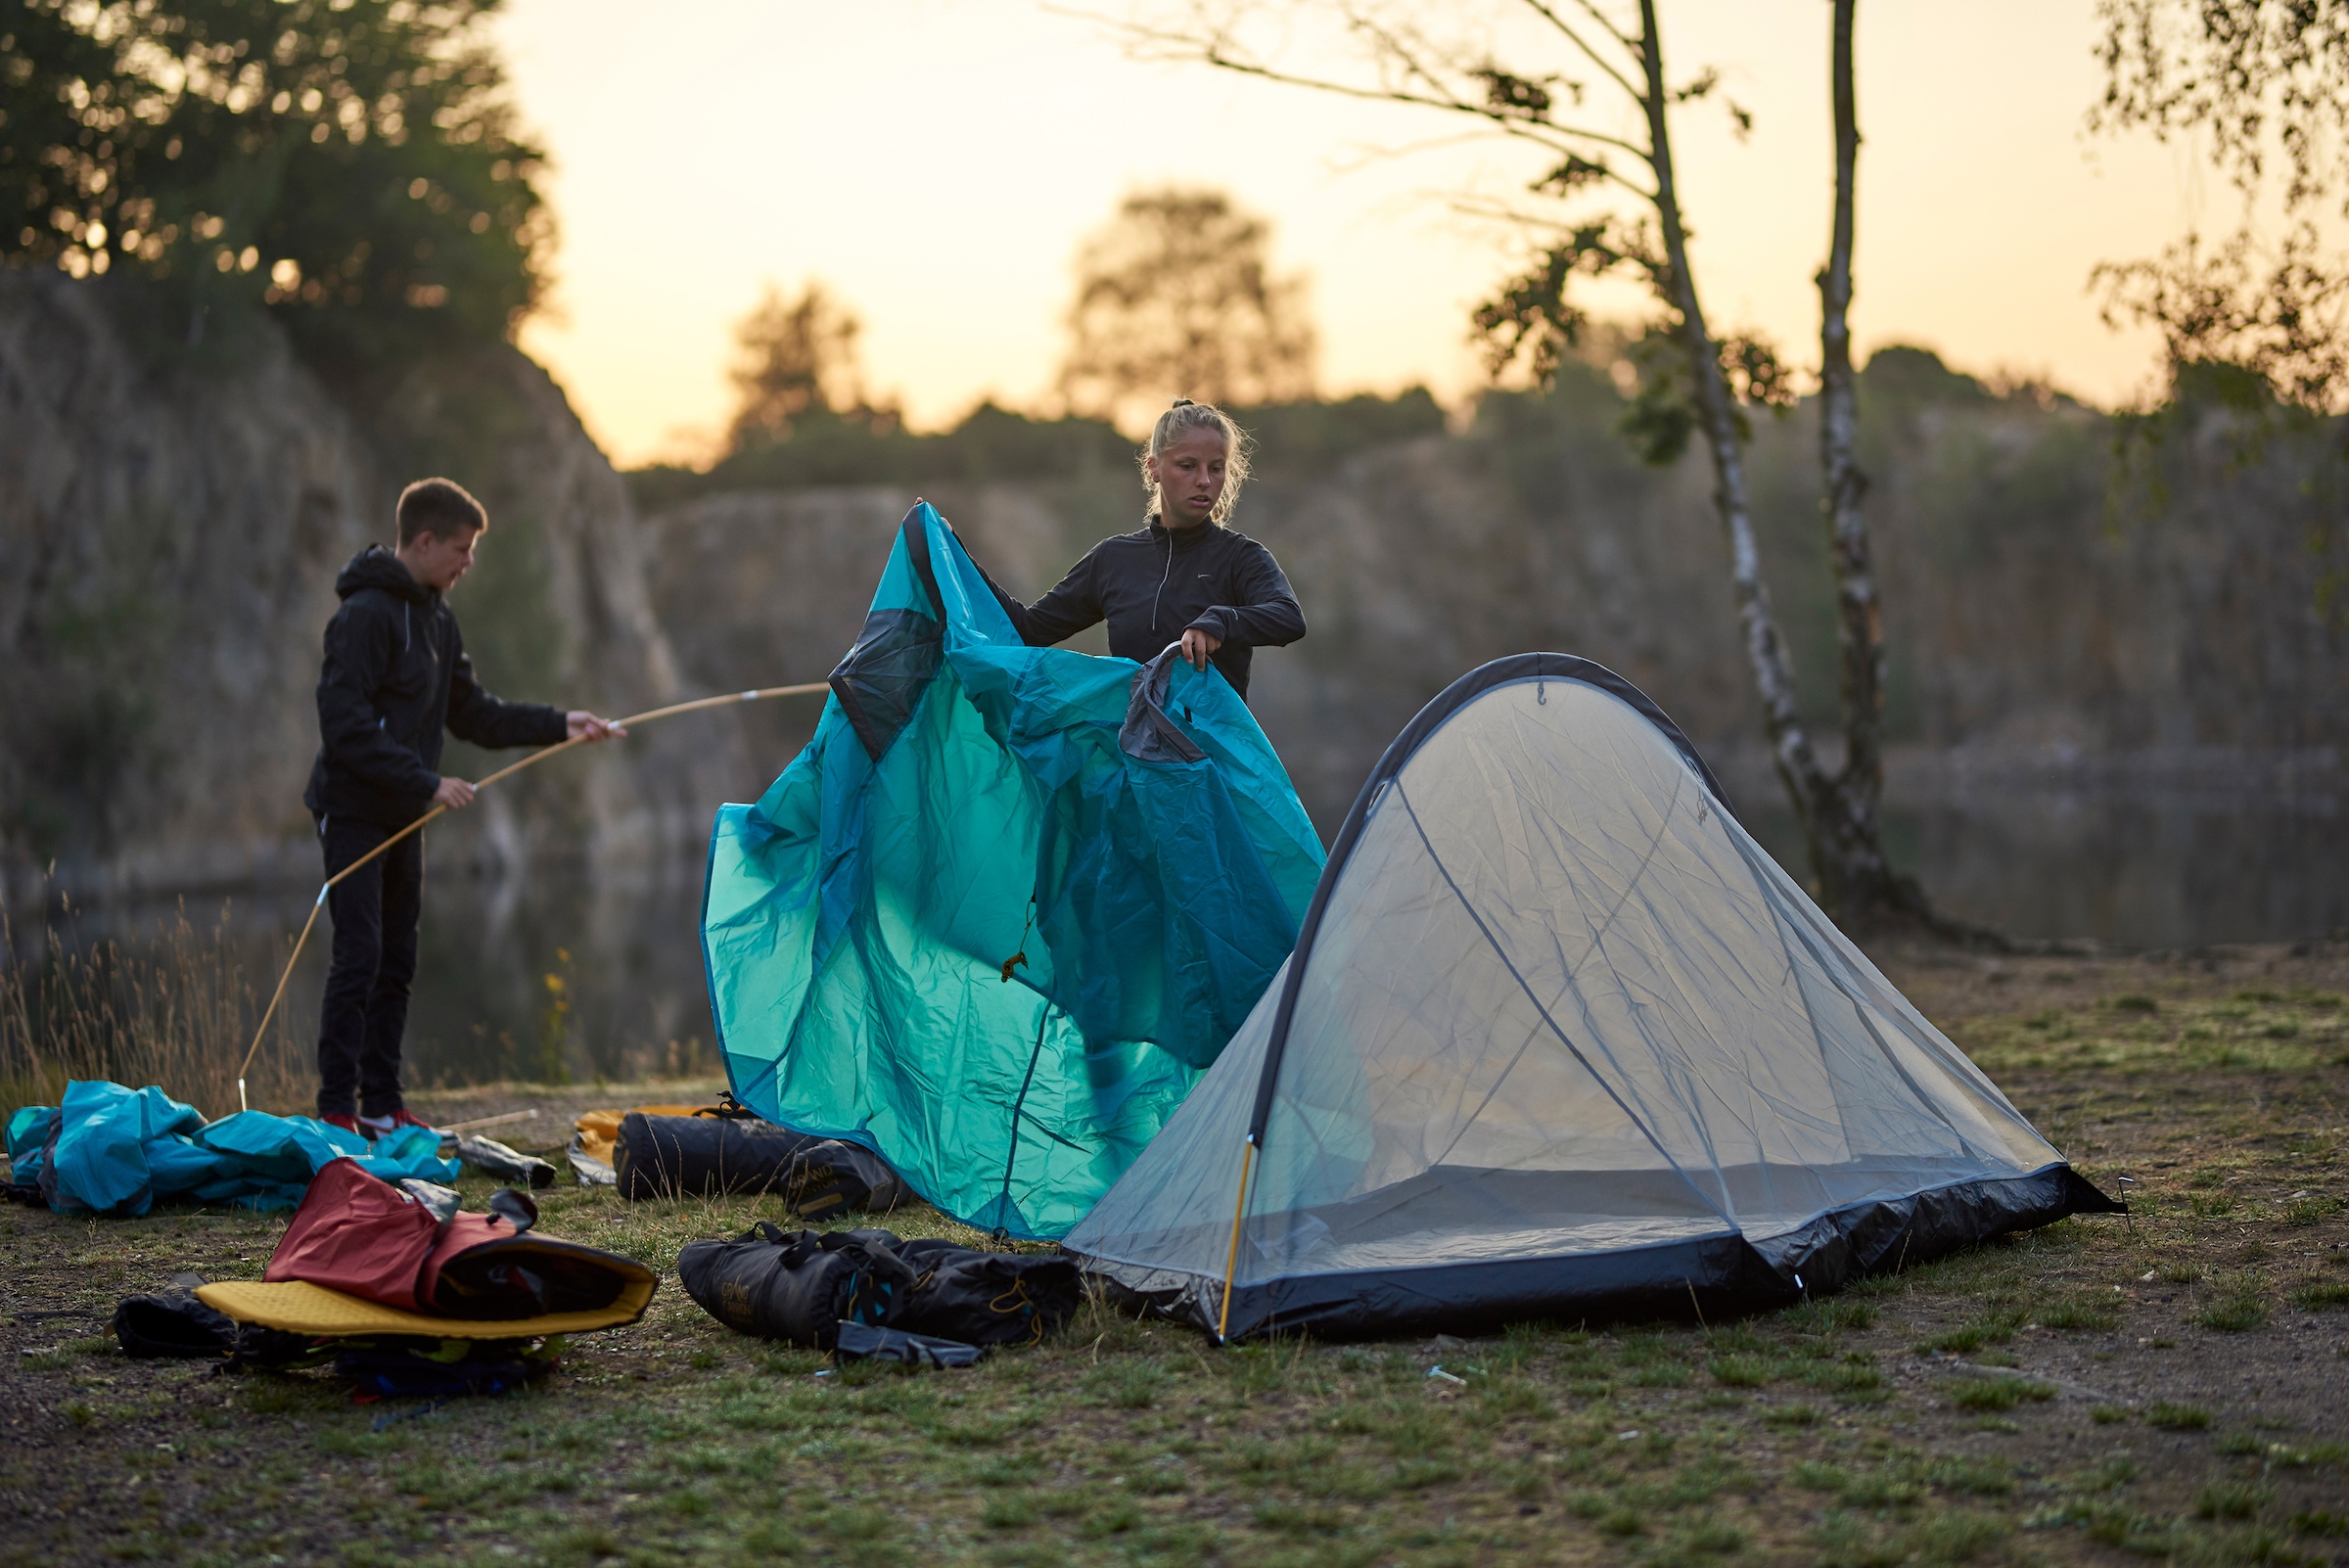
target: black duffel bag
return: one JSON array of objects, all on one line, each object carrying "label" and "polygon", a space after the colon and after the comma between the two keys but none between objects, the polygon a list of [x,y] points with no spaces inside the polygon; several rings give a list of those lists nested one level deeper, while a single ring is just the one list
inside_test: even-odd
[{"label": "black duffel bag", "polygon": [[899,1241],[893,1250],[915,1272],[915,1283],[891,1324],[917,1334],[943,1337],[981,1346],[1037,1342],[1069,1321],[1082,1302],[1082,1284],[1077,1262],[1066,1255],[979,1252],[934,1237]]},{"label": "black duffel bag", "polygon": [[867,1210],[887,1213],[904,1199],[905,1187],[894,1169],[878,1156],[854,1144],[796,1131],[747,1115],[653,1116],[633,1111],[623,1119],[615,1143],[613,1165],[620,1193],[625,1199],[779,1192],[794,1212],[812,1220]]},{"label": "black duffel bag", "polygon": [[676,1271],[687,1293],[711,1314],[739,1332],[830,1351],[843,1321],[871,1325],[890,1324],[915,1281],[914,1270],[892,1251],[893,1237],[884,1231],[789,1232],[762,1221],[735,1239],[692,1241],[679,1252]]}]

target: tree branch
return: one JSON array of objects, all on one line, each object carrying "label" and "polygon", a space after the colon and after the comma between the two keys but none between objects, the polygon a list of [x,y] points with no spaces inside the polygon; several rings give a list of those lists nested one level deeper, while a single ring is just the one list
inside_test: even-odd
[{"label": "tree branch", "polygon": [[[1523,4],[1548,22],[1554,29],[1569,40],[1589,62],[1603,72],[1635,102],[1640,101],[1640,90],[1581,36],[1554,8],[1543,0],[1520,0]],[[1629,48],[1631,44],[1609,27],[1609,32],[1619,45]]]},{"label": "tree branch", "polygon": [[1224,53],[1217,40],[1204,41],[1128,26],[1128,33],[1156,43],[1180,45],[1190,52],[1183,57],[1238,73],[1365,101],[1410,104],[1468,115],[1485,121],[1509,134],[1560,153],[1571,150],[1539,133],[1543,131],[1584,144],[1610,147],[1649,162],[1648,150],[1624,138],[1553,120],[1537,121],[1494,111],[1445,91],[1442,97],[1386,87],[1366,87],[1289,72]]},{"label": "tree branch", "polygon": [[[1649,150],[1627,139],[1578,125],[1507,113],[1463,98],[1445,83],[1440,72],[1423,63],[1400,38],[1349,9],[1346,14],[1349,28],[1367,36],[1404,67],[1406,76],[1426,83],[1425,93],[1393,86],[1370,87],[1286,71],[1241,55],[1231,45],[1228,32],[1215,28],[1197,34],[1173,31],[1100,14],[1046,4],[1045,11],[1098,23],[1138,50],[1153,51],[1144,58],[1202,64],[1284,85],[1298,86],[1361,101],[1405,104],[1467,115],[1557,155],[1572,153],[1576,144],[1613,149],[1650,163]],[[1607,177],[1645,199],[1648,193],[1611,173]]]}]

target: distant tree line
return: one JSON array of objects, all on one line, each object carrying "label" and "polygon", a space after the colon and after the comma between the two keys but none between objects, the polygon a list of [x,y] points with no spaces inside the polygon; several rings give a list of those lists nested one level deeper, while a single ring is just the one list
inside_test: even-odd
[{"label": "distant tree line", "polygon": [[[1133,469],[1137,444],[1106,421],[1078,416],[1038,417],[1008,410],[989,400],[948,431],[920,435],[867,410],[812,406],[799,416],[788,438],[736,449],[705,472],[670,464],[633,470],[627,477],[639,506],[653,511],[701,494],[753,489],[789,489],[819,485],[1002,481],[1046,482]],[[1363,394],[1341,399],[1233,406],[1232,412],[1255,440],[1259,472],[1284,478],[1312,477],[1352,454],[1445,430],[1446,412],[1425,388],[1411,388],[1392,397]]]},{"label": "distant tree line", "polygon": [[1132,192],[1079,251],[1068,347],[1056,381],[1057,410],[1024,414],[986,400],[951,430],[931,434],[909,432],[897,405],[869,394],[856,351],[862,323],[822,282],[810,281],[792,299],[772,289],[737,326],[736,403],[718,462],[705,473],[672,464],[640,470],[630,477],[640,503],[654,508],[706,491],[855,484],[1066,479],[1132,465],[1136,444],[1119,430],[1144,427],[1178,394],[1231,408],[1254,437],[1265,472],[1311,474],[1354,451],[1442,430],[1445,413],[1423,387],[1388,398],[1365,394],[1328,403],[1313,397],[1313,334],[1305,311],[1303,279],[1275,276],[1269,257],[1271,225],[1215,190],[1170,187]]}]

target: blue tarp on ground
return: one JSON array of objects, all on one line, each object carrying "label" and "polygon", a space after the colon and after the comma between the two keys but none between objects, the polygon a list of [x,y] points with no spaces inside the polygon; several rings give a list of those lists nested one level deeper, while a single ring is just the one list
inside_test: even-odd
[{"label": "blue tarp on ground", "polygon": [[860,1141],[892,1162],[924,1197],[961,1221],[1026,1237],[1059,1236],[1108,1188],[1214,1061],[1287,955],[1323,861],[1321,846],[1272,747],[1221,674],[1164,657],[1150,666],[1025,645],[949,527],[924,504],[902,524],[858,641],[840,667],[814,739],[756,805],[723,807],[714,833],[703,919],[712,1001],[734,1095],[753,1111],[796,1130]]},{"label": "blue tarp on ground", "polygon": [[410,1176],[444,1183],[457,1179],[461,1163],[438,1158],[439,1134],[425,1129],[405,1128],[373,1141],[306,1117],[286,1118],[250,1110],[207,1124],[199,1112],[152,1085],[135,1090],[106,1081],[70,1082],[59,1107],[23,1106],[10,1120],[6,1133],[14,1186],[38,1185],[53,1211],[125,1217],[146,1214],[155,1202],[224,1203],[263,1210],[296,1208],[316,1170],[335,1158],[351,1155],[367,1171],[392,1181]]}]

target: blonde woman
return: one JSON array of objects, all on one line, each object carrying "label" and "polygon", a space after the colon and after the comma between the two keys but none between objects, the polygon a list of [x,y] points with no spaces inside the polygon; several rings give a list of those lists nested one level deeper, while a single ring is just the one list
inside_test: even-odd
[{"label": "blonde woman", "polygon": [[1157,420],[1140,461],[1151,501],[1145,528],[1100,541],[1058,584],[1032,605],[1023,605],[997,587],[996,595],[1028,646],[1047,646],[1106,620],[1111,655],[1147,663],[1178,640],[1182,657],[1202,671],[1212,660],[1243,701],[1247,696],[1253,648],[1290,644],[1305,635],[1305,621],[1291,586],[1271,554],[1262,544],[1222,526],[1248,473],[1245,434],[1219,408],[1180,398]]}]

